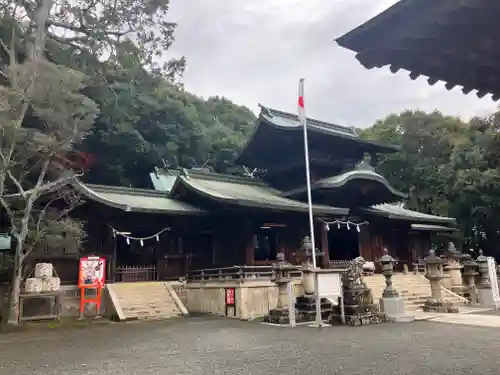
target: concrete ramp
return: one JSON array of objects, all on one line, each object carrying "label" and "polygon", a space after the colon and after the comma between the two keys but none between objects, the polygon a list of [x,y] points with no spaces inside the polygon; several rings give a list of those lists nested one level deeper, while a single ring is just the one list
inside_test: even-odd
[{"label": "concrete ramp", "polygon": [[124,283],[108,284],[107,287],[111,301],[114,307],[119,320],[121,321],[141,319],[155,319],[155,320],[186,316],[189,313],[170,284],[163,282],[132,282],[130,283]]}]

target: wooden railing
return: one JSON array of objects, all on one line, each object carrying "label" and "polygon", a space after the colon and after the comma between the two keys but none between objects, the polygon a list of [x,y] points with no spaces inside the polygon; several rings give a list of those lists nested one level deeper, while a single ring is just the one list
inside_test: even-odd
[{"label": "wooden railing", "polygon": [[141,265],[134,265],[132,266],[116,266],[114,277],[114,282],[128,282],[151,281],[158,281],[158,273],[156,265],[139,266]]},{"label": "wooden railing", "polygon": [[330,260],[329,263],[329,268],[332,269],[346,269],[350,267],[352,261],[350,260]]},{"label": "wooden railing", "polygon": [[[245,280],[266,279],[271,279],[273,276],[273,266],[230,266],[232,267],[214,268],[189,271],[187,278],[188,281],[200,281],[223,280],[231,280],[240,282],[244,282]],[[290,275],[292,277],[302,277],[302,272],[299,266],[291,266]]]}]

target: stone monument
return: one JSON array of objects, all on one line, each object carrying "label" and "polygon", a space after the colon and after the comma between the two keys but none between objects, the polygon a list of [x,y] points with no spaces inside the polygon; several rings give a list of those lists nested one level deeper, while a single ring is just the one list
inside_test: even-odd
[{"label": "stone monument", "polygon": [[464,270],[463,271],[463,275],[465,278],[467,287],[467,291],[466,295],[470,303],[474,305],[478,303],[478,297],[477,290],[475,284],[475,278],[479,275],[478,268],[478,263],[474,260],[473,260],[469,254],[466,259],[463,263]]},{"label": "stone monument", "polygon": [[443,300],[441,288],[441,281],[444,277],[444,265],[446,262],[435,254],[435,250],[429,250],[429,256],[425,258],[425,262],[426,272],[425,277],[430,281],[431,287],[431,297],[424,303],[423,310],[426,312],[436,312],[457,313],[459,308],[454,307],[452,303]]},{"label": "stone monument", "polygon": [[450,289],[455,293],[463,296],[467,289],[463,284],[462,275],[461,271],[463,267],[461,263],[465,256],[457,250],[453,242],[449,242],[447,250],[444,254],[446,260],[445,271],[449,274],[450,280],[449,285],[445,286]]},{"label": "stone monument", "polygon": [[[377,324],[386,321],[386,314],[380,312],[378,306],[373,300],[373,295],[371,291],[363,281],[362,268],[356,261],[352,261],[349,268],[345,272],[343,276],[343,293],[345,320],[346,324],[354,326],[372,324]],[[331,324],[341,322],[342,313],[340,304],[334,307],[330,320]]]},{"label": "stone monument", "polygon": [[380,310],[385,313],[389,321],[400,322],[410,322],[414,320],[414,316],[406,316],[404,312],[404,299],[400,297],[397,291],[393,286],[392,281],[395,259],[391,256],[386,248],[384,248],[383,255],[378,262],[381,265],[382,273],[386,279],[385,282],[386,286],[382,294],[382,298],[380,300]]}]

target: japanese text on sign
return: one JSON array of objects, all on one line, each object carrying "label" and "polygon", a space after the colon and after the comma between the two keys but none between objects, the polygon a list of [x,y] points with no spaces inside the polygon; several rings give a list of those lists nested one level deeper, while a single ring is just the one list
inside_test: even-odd
[{"label": "japanese text on sign", "polygon": [[225,293],[226,299],[226,305],[227,305],[231,306],[235,304],[235,289],[233,288],[226,288],[226,295]]}]

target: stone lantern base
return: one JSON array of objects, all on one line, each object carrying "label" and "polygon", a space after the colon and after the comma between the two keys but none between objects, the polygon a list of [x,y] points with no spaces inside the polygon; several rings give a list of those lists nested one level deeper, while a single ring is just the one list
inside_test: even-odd
[{"label": "stone lantern base", "polygon": [[404,303],[404,299],[400,297],[382,297],[379,301],[381,311],[386,314],[388,322],[411,322],[415,320],[415,316],[407,315],[405,314]]},{"label": "stone lantern base", "polygon": [[425,303],[423,307],[423,311],[425,312],[446,313],[458,313],[459,311],[457,307],[455,306],[450,302],[442,301],[434,299],[428,299]]},{"label": "stone lantern base", "polygon": [[496,300],[494,293],[492,288],[479,288],[478,291],[478,295],[479,303],[484,306],[491,307],[498,309],[500,306],[500,301]]},{"label": "stone lantern base", "polygon": [[[296,298],[295,307],[295,319],[296,323],[313,322],[316,318],[316,301],[314,296],[303,295]],[[268,315],[264,316],[264,322],[278,324],[286,325],[290,323],[290,320],[288,307],[284,308],[279,308],[271,309]],[[327,299],[323,298],[321,300],[321,314],[322,320],[327,320],[332,312],[332,304]]]}]

